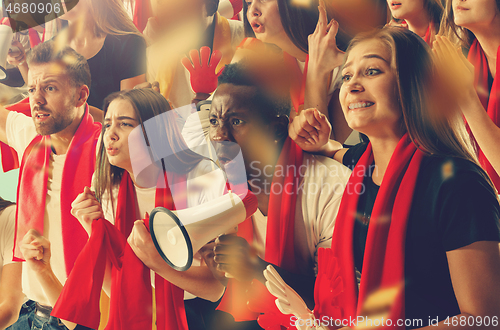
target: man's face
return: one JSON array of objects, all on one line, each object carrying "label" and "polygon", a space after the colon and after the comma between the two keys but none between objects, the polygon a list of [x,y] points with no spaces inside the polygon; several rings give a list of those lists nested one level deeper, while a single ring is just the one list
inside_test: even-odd
[{"label": "man's face", "polygon": [[276,156],[276,147],[275,138],[270,123],[264,123],[261,112],[254,107],[253,99],[256,93],[256,88],[248,86],[238,86],[230,84],[220,84],[213,99],[209,117],[210,123],[210,138],[214,143],[219,161],[226,167],[226,172],[230,172],[227,165],[237,156],[240,148],[243,156],[246,172],[248,178],[259,176],[259,171],[260,165],[270,164]]},{"label": "man's face", "polygon": [[76,104],[78,99],[75,87],[62,67],[55,63],[48,63],[46,64],[36,64],[31,66],[28,75],[28,89],[32,116],[37,132],[42,135],[48,135],[60,132],[70,125],[75,119],[77,115],[77,111]]}]

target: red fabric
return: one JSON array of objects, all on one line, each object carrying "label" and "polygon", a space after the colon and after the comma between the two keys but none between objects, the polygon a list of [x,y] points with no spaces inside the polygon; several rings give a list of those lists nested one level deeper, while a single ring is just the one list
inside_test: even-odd
[{"label": "red fabric", "polygon": [[[29,39],[31,48],[33,48],[42,42],[44,40],[41,40],[38,33],[35,29],[31,28],[29,28],[29,33],[28,31],[29,37]],[[44,33],[45,35],[45,32]]]},{"label": "red fabric", "polygon": [[[498,128],[500,126],[500,46],[497,51],[496,65],[497,71],[490,91],[488,83],[489,70],[487,60],[483,50],[476,38],[472,44],[469,52],[468,59],[475,67],[475,82],[476,90],[483,106],[486,110],[488,115]],[[485,156],[481,149],[476,144],[478,151],[478,157],[481,164],[492,180],[497,190],[500,191],[500,177]]]},{"label": "red fabric", "polygon": [[431,45],[432,39],[431,41],[432,37],[434,28],[434,24],[431,22],[429,25],[423,38],[426,43],[431,47],[432,47],[432,43]]},{"label": "red fabric", "polygon": [[[335,267],[341,280],[316,282],[315,297],[322,298],[314,303],[321,307],[324,314],[315,316],[320,317],[326,316],[338,319],[355,319],[359,316],[363,316],[363,306],[370,294],[382,288],[397,287],[399,291],[391,307],[389,316],[383,319],[391,318],[396,327],[396,319],[405,319],[404,281],[405,249],[406,227],[412,203],[415,186],[421,162],[424,156],[423,152],[417,149],[406,133],[398,144],[392,156],[374,205],[369,226],[363,263],[363,273],[358,296],[358,287],[354,270],[353,235],[359,199],[358,188],[363,182],[367,170],[373,163],[373,155],[370,143],[354,169],[343,196],[332,239],[332,254],[326,262],[333,265],[338,263],[339,267]],[[323,257],[318,268],[328,267]],[[323,295],[319,293],[333,291],[337,294]],[[341,282],[342,288],[338,287]]]},{"label": "red fabric", "polygon": [[298,64],[296,59],[287,53],[283,51],[283,57],[286,67],[291,70],[291,79],[290,94],[295,111],[299,114],[300,106],[304,104],[305,90],[307,71],[309,56],[306,57],[306,60],[303,74]]},{"label": "red fabric", "polygon": [[[435,26],[433,22],[431,20],[425,34],[422,38],[432,49],[432,43],[434,39],[435,31]],[[402,19],[400,23],[398,23],[393,20],[387,25],[392,26],[399,27],[403,28],[408,29],[408,25],[406,21]],[[390,24],[392,23],[393,25]]]},{"label": "red fabric", "polygon": [[[4,172],[8,172],[8,171],[19,168],[18,154],[15,150],[2,142],[0,142],[0,147],[2,163],[2,167]],[[14,111],[25,114],[26,116],[31,117],[31,111],[29,102],[29,98],[25,98],[25,99],[13,105],[6,107],[7,110]]]},{"label": "red fabric", "polygon": [[142,33],[146,27],[148,20],[152,15],[151,13],[151,9],[149,0],[135,0],[135,3],[133,17],[133,22],[137,29]]},{"label": "red fabric", "polygon": [[[82,120],[68,148],[62,174],[61,199],[61,223],[66,272],[69,276],[77,257],[87,241],[87,234],[76,218],[71,215],[71,204],[76,197],[85,187],[90,185],[92,175],[94,171],[96,156],[96,145],[101,129],[101,123],[94,123],[87,106]],[[47,190],[48,171],[51,148],[50,135],[44,136],[37,135],[30,144],[24,153],[20,171],[17,199],[16,230],[16,236],[14,248],[14,261],[23,261],[19,244],[29,229],[33,228],[43,234],[43,230],[45,207],[45,201]]]},{"label": "red fabric", "polygon": [[[131,231],[138,214],[136,207],[137,200],[134,185],[127,171],[121,179],[117,205],[116,225],[102,219],[93,222],[92,234],[87,244],[75,264],[75,270],[68,279],[51,315],[94,329],[98,329],[100,317],[99,301],[107,257],[112,262],[112,277],[109,320],[105,329],[112,330],[126,329],[139,330],[152,328],[152,295],[150,271],[136,256],[126,240]],[[156,291],[156,324],[158,330],[188,330],[184,304],[184,291],[168,282],[156,274],[155,279]],[[165,207],[171,210],[186,207],[185,197],[175,204],[168,184],[165,188],[157,188],[155,205]],[[172,175],[172,184],[186,181],[185,175]],[[184,192],[176,190],[176,196],[185,196]],[[146,226],[149,230],[149,222],[145,221]],[[159,181],[165,179],[160,176]]]},{"label": "red fabric", "polygon": [[[294,175],[294,171],[287,171],[285,176],[274,176],[270,191],[269,208],[267,218],[265,261],[292,272],[297,273],[297,268],[294,257],[294,229],[296,202],[300,176]],[[225,294],[218,309],[232,314],[236,321],[254,320],[261,314],[267,314],[259,324],[267,329],[280,329],[282,313],[277,308],[274,302],[276,298],[270,294],[263,284],[256,280],[251,283],[243,283],[230,280]],[[284,144],[276,166],[285,169],[292,165],[297,171],[303,163],[303,151],[288,137]],[[247,219],[244,223],[239,225],[238,236],[243,237],[252,245],[253,239],[253,231],[251,219]],[[275,319],[275,323],[268,323],[270,319]]]},{"label": "red fabric", "polygon": [[241,0],[229,0],[233,8],[233,20],[235,16],[236,17],[243,8],[243,1]]}]

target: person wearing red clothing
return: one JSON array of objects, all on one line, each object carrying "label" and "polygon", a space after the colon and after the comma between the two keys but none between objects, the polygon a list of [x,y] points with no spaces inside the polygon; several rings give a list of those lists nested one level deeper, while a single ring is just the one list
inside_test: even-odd
[{"label": "person wearing red clothing", "polygon": [[467,62],[461,52],[455,50],[456,45],[453,45],[444,38],[438,39],[434,47],[439,58],[439,63],[443,76],[448,78],[446,82],[449,93],[455,96],[456,105],[460,108],[464,116],[471,134],[475,141],[480,162],[494,182],[496,189],[500,192],[500,155],[498,144],[500,137],[500,0],[447,0],[446,5],[446,15],[444,19],[444,33],[452,41],[469,50]]}]

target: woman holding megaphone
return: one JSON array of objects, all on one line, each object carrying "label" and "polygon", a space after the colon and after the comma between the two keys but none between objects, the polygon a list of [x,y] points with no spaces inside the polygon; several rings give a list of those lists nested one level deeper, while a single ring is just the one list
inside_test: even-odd
[{"label": "woman holding megaphone", "polygon": [[[177,116],[162,95],[149,89],[134,89],[111,94],[104,102],[105,116],[93,182],[95,193],[87,187],[72,203],[72,213],[89,233],[89,241],[75,264],[76,269],[67,281],[53,312],[57,317],[93,328],[99,327],[99,311],[98,304],[101,287],[110,295],[110,317],[107,328],[118,329],[150,329],[155,316],[157,329],[188,329],[187,316],[195,312],[184,305],[185,290],[192,295],[211,301],[217,301],[222,295],[224,288],[208,268],[198,262],[187,271],[181,272],[173,269],[165,262],[157,251],[148,230],[149,221],[139,220],[156,206],[162,206],[170,210],[188,208],[211,200],[215,197],[222,195],[225,185],[224,177],[219,173],[213,171],[212,162],[193,152],[184,145],[176,120]],[[156,314],[152,316],[151,270],[155,272]],[[89,289],[82,293],[82,286]],[[159,140],[161,149],[156,148]],[[151,158],[160,160],[155,163]]]}]

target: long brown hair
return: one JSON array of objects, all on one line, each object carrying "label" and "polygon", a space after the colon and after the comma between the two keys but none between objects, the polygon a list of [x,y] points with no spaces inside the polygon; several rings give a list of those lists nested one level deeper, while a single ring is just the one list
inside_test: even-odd
[{"label": "long brown hair", "polygon": [[[304,52],[308,53],[308,36],[314,32],[318,21],[319,15],[318,7],[319,1],[315,0],[309,1],[306,6],[295,5],[292,0],[277,0],[279,13],[284,31],[295,46]],[[248,6],[245,0],[243,3],[243,18],[246,37],[256,37],[248,20],[247,16]],[[347,34],[342,27],[340,27],[336,38],[337,45],[342,51],[346,48],[349,38]]]},{"label": "long brown hair", "polygon": [[94,35],[101,38],[104,34],[117,35],[135,34],[142,37],[142,34],[138,31],[130,17],[126,11],[122,0],[87,0],[90,9],[90,13],[95,20]]},{"label": "long brown hair", "polygon": [[[164,169],[170,171],[188,173],[204,158],[190,150],[180,138],[181,133],[175,122],[171,121],[166,121],[160,114],[171,110],[169,103],[162,95],[150,89],[134,89],[116,92],[108,96],[104,102],[104,114],[105,116],[111,102],[118,99],[127,101],[132,105],[146,140],[149,144],[144,123],[150,119],[157,118],[155,122],[157,134],[154,138],[159,138],[163,143],[162,147],[171,149],[170,154],[174,157],[169,157]],[[106,153],[103,139],[105,130],[104,126],[101,134],[98,154],[96,164],[96,170],[93,183],[98,200],[102,200],[103,196],[108,193],[113,204],[112,188],[120,184],[124,169],[110,164]],[[156,151],[156,154],[162,154],[161,151]],[[155,154],[155,150],[151,151]]]},{"label": "long brown hair", "polygon": [[402,114],[401,127],[403,132],[408,132],[411,139],[421,150],[428,154],[462,158],[478,164],[471,142],[461,115],[459,111],[443,113],[434,102],[435,98],[433,86],[434,76],[434,66],[430,47],[416,34],[406,29],[388,27],[383,29],[358,35],[352,41],[347,50],[346,56],[353,47],[364,40],[377,39],[384,43],[391,53],[391,66],[395,70],[397,78],[397,93]]}]

